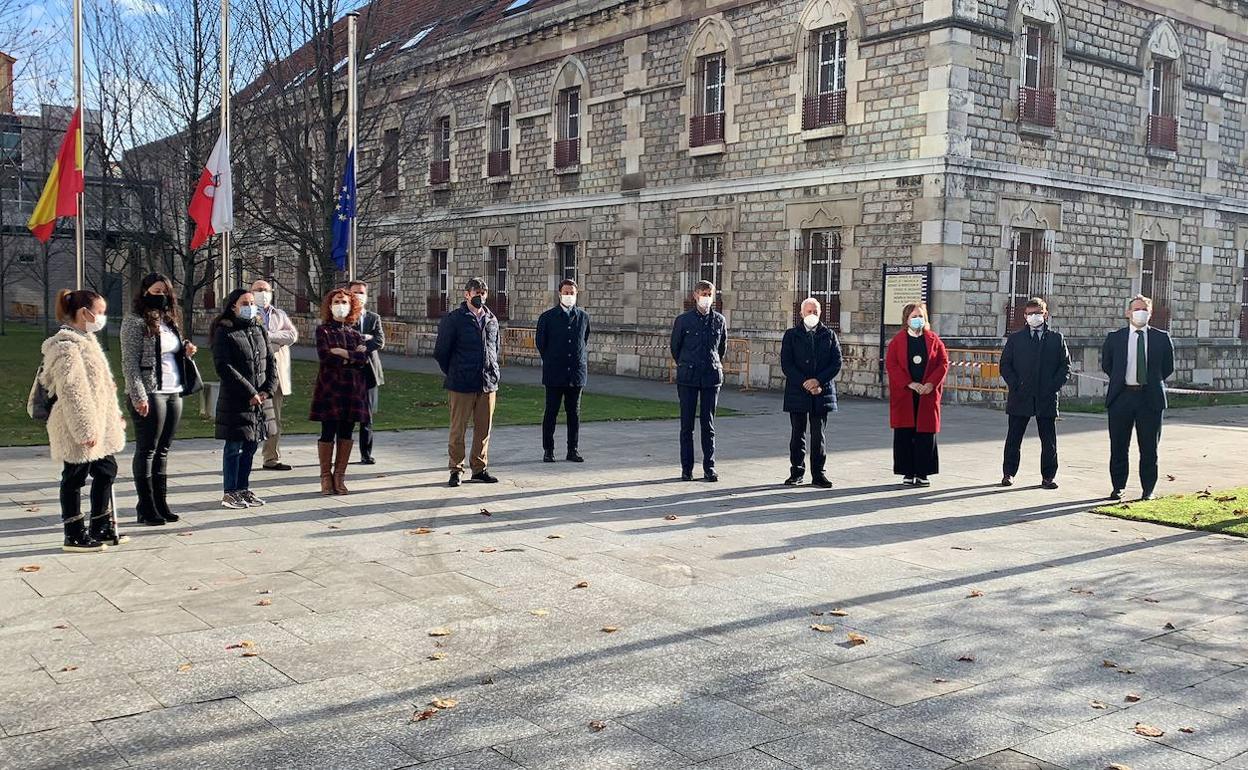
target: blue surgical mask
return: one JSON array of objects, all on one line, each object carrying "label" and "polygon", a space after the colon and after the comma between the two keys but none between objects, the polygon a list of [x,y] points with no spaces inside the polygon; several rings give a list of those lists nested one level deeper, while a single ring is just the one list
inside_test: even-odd
[{"label": "blue surgical mask", "polygon": [[246,305],[240,307],[238,311],[238,315],[241,319],[250,321],[256,317],[259,309],[253,305]]},{"label": "blue surgical mask", "polygon": [[919,317],[909,318],[909,327],[912,329],[917,331],[923,329],[925,322],[923,318]]}]

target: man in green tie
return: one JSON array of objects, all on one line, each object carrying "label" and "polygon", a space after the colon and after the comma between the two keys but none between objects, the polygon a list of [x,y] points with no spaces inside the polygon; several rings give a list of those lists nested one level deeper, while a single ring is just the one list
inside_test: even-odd
[{"label": "man in green tie", "polygon": [[1112,485],[1111,499],[1121,499],[1129,474],[1129,452],[1132,431],[1136,432],[1140,457],[1139,472],[1143,499],[1153,499],[1158,476],[1157,449],[1161,434],[1163,412],[1167,406],[1164,382],[1174,372],[1174,348],[1169,333],[1149,326],[1153,305],[1151,298],[1136,294],[1128,303],[1127,318],[1130,326],[1110,333],[1104,342],[1101,358],[1102,371],[1109,377],[1106,400],[1111,447],[1109,467]]}]

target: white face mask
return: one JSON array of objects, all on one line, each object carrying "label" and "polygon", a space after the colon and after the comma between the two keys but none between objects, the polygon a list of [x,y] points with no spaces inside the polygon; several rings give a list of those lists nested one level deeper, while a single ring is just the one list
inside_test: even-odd
[{"label": "white face mask", "polygon": [[1034,329],[1040,327],[1046,322],[1043,314],[1035,313],[1026,315],[1026,321],[1028,325]]},{"label": "white face mask", "polygon": [[95,316],[93,321],[88,322],[86,326],[86,330],[91,333],[95,333],[99,332],[105,328],[107,324],[107,316],[104,314],[100,314]]},{"label": "white face mask", "polygon": [[331,304],[331,312],[334,317],[340,319],[346,318],[351,313],[351,305],[347,304]]},{"label": "white face mask", "polygon": [[270,306],[272,299],[272,291],[258,291],[253,294],[256,304],[261,308],[266,308]]},{"label": "white face mask", "polygon": [[572,295],[560,294],[560,302],[563,307],[568,308],[573,308],[576,304],[576,295]]},{"label": "white face mask", "polygon": [[803,323],[806,328],[813,330],[819,323],[819,316],[811,314],[813,315],[807,315],[803,317]]},{"label": "white face mask", "polygon": [[697,297],[697,307],[704,312],[709,311],[713,302],[713,297],[706,295]]},{"label": "white face mask", "polygon": [[367,295],[364,293],[354,293],[354,295],[359,301],[362,306],[366,304],[367,299]]},{"label": "white face mask", "polygon": [[1141,328],[1147,325],[1151,316],[1151,312],[1148,310],[1134,310],[1131,314],[1132,323],[1136,326]]}]

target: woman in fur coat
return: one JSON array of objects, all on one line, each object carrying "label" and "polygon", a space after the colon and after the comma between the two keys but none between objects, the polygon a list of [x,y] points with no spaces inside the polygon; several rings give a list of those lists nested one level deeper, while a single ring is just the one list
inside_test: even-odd
[{"label": "woman in fur coat", "polygon": [[[94,334],[107,326],[105,299],[91,290],[63,291],[56,298],[56,313],[64,325],[42,344],[43,363],[40,381],[55,400],[47,422],[51,458],[63,464],[60,497],[64,537],[63,551],[72,552],[102,551],[108,542],[117,545],[129,539],[118,534],[111,509],[112,487],[118,470],[114,455],[125,447],[125,422],[118,402],[116,386],[107,360]],[[82,511],[81,491],[89,475],[91,479],[89,523]]]}]

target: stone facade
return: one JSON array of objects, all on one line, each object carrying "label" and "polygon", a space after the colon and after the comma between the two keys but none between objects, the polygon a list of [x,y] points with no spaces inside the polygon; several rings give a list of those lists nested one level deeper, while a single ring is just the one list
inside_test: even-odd
[{"label": "stone facade", "polygon": [[[779,384],[778,342],[813,279],[811,233],[830,234],[839,246],[826,285],[837,298],[832,318],[850,357],[841,390],[877,395],[882,266],[933,263],[933,325],[952,348],[995,350],[1010,325],[1013,296],[1045,295],[1081,369],[1095,373],[1103,334],[1123,323],[1124,300],[1141,290],[1157,294],[1177,343],[1180,381],[1222,388],[1248,388],[1248,344],[1242,322],[1248,240],[1246,83],[1248,79],[1248,11],[1242,2],[1194,0],[1175,10],[1159,0],[585,0],[536,7],[471,36],[451,37],[391,60],[394,77],[438,84],[396,106],[451,118],[450,183],[430,185],[435,136],[413,137],[414,152],[400,162],[400,201],[385,212],[361,212],[361,249],[395,251],[392,291],[413,352],[424,350],[434,326],[428,296],[439,289],[431,252],[446,250],[451,304],[468,276],[499,280],[498,254],[505,253],[509,325],[528,328],[553,299],[565,250],[575,247],[575,273],[594,323],[592,365],[598,370],[658,377],[667,375],[666,335],[697,276],[689,261],[710,238],[722,251],[716,274],[732,336],[747,340],[750,385]],[[558,169],[553,145],[568,132],[561,93],[579,87],[579,163]],[[503,173],[490,174],[494,106],[508,103],[509,156]],[[710,141],[690,141],[716,87],[722,115]],[[818,67],[827,43],[836,73],[824,89]],[[704,71],[708,57],[723,57],[723,79],[711,83]],[[1081,378],[1070,391],[1093,397],[1100,383]],[[812,97],[831,119],[807,120]]]}]

